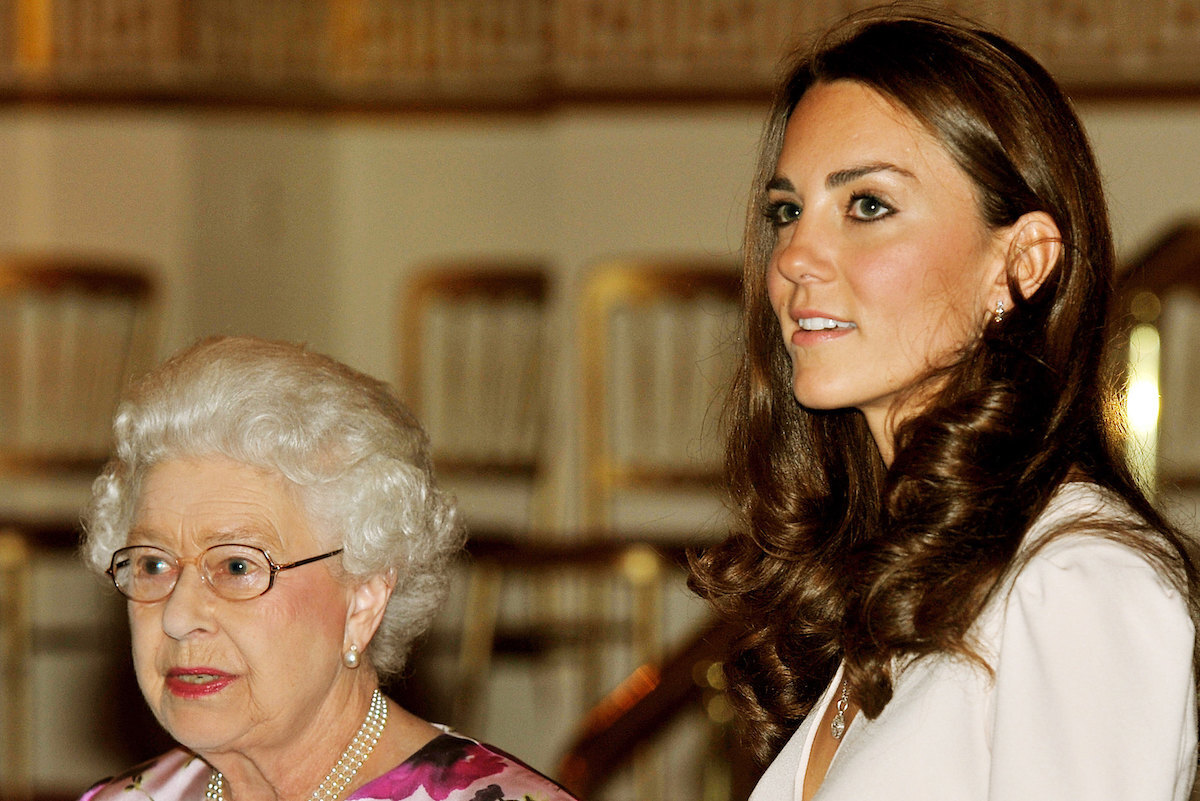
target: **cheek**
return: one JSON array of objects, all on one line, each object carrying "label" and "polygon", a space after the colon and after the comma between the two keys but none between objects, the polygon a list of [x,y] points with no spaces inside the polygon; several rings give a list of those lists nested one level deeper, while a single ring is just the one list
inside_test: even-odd
[{"label": "cheek", "polygon": [[775,268],[775,261],[773,257],[766,274],[766,291],[769,302],[776,315],[782,319],[786,312],[790,291],[790,285]]},{"label": "cheek", "polygon": [[249,671],[261,680],[265,677],[270,686],[285,689],[303,686],[310,680],[324,681],[339,666],[344,635],[345,607],[338,604],[336,598],[324,596],[322,604],[315,593],[298,602],[289,602],[239,626],[237,632],[230,631],[229,635]]},{"label": "cheek", "polygon": [[304,587],[296,587],[294,592],[280,592],[274,604],[260,610],[250,619],[243,621],[241,639],[248,643],[271,639],[262,636],[265,631],[274,631],[282,639],[301,648],[321,648],[328,642],[336,640],[339,648],[348,609],[345,591],[333,579]]},{"label": "cheek", "polygon": [[922,363],[940,363],[950,354],[957,352],[976,331],[974,310],[977,302],[978,286],[971,278],[973,272],[969,254],[947,253],[930,256],[927,252],[923,255],[911,254],[904,261],[880,266],[867,292],[871,293],[873,306],[885,321],[895,344],[908,347],[905,358]]},{"label": "cheek", "polygon": [[161,622],[161,615],[155,613],[157,607],[131,604],[128,615],[130,632],[132,659],[137,679],[143,690],[148,689],[149,685],[159,674],[156,665],[157,652],[163,637]]},{"label": "cheek", "polygon": [[922,248],[908,247],[895,247],[860,254],[852,260],[856,269],[847,271],[847,281],[851,285],[854,297],[881,316],[899,319],[920,319],[923,308],[929,301],[927,285],[930,263],[927,252]]},{"label": "cheek", "polygon": [[150,614],[151,610],[144,605],[136,605],[129,603],[128,613],[131,641],[135,649],[143,650],[153,638],[155,630],[161,631],[161,626],[157,621],[157,616]]}]

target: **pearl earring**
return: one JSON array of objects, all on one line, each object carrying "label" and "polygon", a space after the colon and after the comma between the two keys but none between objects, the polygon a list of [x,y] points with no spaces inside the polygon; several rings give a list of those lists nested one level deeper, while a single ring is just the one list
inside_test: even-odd
[{"label": "pearl earring", "polygon": [[350,669],[354,669],[358,667],[360,663],[359,649],[357,645],[352,644],[346,652],[344,653],[342,661],[345,666]]},{"label": "pearl earring", "polygon": [[993,313],[993,318],[994,322],[999,323],[1003,321],[1006,311],[1002,300],[997,300],[995,309]]}]

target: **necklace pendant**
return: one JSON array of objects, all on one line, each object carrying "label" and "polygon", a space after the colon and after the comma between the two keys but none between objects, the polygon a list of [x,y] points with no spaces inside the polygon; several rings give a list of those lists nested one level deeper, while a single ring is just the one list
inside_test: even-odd
[{"label": "necklace pendant", "polygon": [[834,739],[840,741],[846,729],[845,718],[845,714],[849,705],[849,687],[847,679],[843,679],[840,690],[840,695],[836,703],[835,709],[836,713],[830,724],[830,733]]},{"label": "necklace pendant", "polygon": [[840,741],[845,731],[845,725],[843,713],[839,710],[830,724],[831,735],[834,739]]}]

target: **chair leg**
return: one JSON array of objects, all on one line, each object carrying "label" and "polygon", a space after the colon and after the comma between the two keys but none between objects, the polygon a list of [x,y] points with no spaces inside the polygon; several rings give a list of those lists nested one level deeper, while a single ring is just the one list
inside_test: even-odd
[{"label": "chair leg", "polygon": [[[632,642],[635,660],[642,665],[660,665],[663,657],[662,602],[664,567],[659,556],[649,547],[639,545],[631,548],[622,559],[622,569],[633,593],[633,621]],[[633,764],[635,783],[640,801],[657,801],[665,797],[664,775],[666,770],[666,756],[662,749],[650,746],[642,748],[635,754]]]},{"label": "chair leg", "polygon": [[455,695],[453,701],[453,719],[455,725],[465,731],[482,731],[484,699],[484,686],[488,679],[500,601],[501,571],[495,565],[486,564],[471,566],[467,592]]},{"label": "chair leg", "polygon": [[29,676],[30,642],[30,606],[28,582],[31,561],[28,544],[14,531],[0,531],[0,683],[3,687],[3,735],[0,739],[0,796],[19,801],[32,797],[31,756],[29,747],[31,718]]}]

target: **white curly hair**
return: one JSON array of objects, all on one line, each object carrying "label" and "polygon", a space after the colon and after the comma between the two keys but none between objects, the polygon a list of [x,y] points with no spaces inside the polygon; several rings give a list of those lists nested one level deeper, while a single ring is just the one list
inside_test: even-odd
[{"label": "white curly hair", "polygon": [[90,566],[103,573],[116,550],[126,544],[144,478],[150,466],[171,459],[217,455],[280,474],[294,485],[319,537],[343,548],[342,565],[356,579],[395,570],[396,584],[381,625],[365,652],[382,679],[399,675],[414,640],[425,631],[447,594],[450,566],[466,538],[451,497],[438,490],[431,470],[426,432],[388,386],[337,361],[294,344],[243,337],[215,337],[191,345],[131,385],[114,418],[115,453],[93,485],[91,501],[84,515],[83,553]]}]

